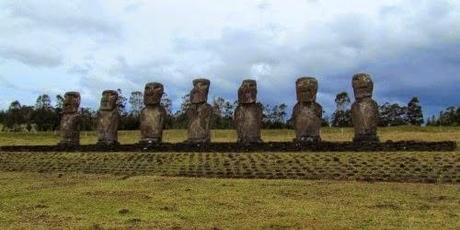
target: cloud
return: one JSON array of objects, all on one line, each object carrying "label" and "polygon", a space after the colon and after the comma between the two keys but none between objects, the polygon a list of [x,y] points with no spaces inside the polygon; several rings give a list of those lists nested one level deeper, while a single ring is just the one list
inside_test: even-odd
[{"label": "cloud", "polygon": [[[64,79],[73,79],[76,85],[63,85],[54,89],[64,91],[71,87],[82,91],[84,104],[96,107],[102,90],[121,88],[127,95],[130,91],[142,90],[145,83],[153,81],[162,82],[175,107],[180,106],[180,98],[190,90],[192,78],[207,77],[212,81],[210,96],[222,96],[232,100],[236,100],[236,91],[243,79],[249,78],[258,79],[259,99],[264,103],[295,103],[295,79],[303,75],[318,77],[320,90],[318,100],[329,113],[333,112],[335,94],[344,90],[351,94],[351,78],[354,73],[364,71],[372,74],[375,82],[375,98],[381,103],[388,101],[406,103],[413,96],[419,96],[428,114],[434,113],[442,107],[458,104],[459,65],[460,29],[460,2],[452,0],[429,1],[401,0],[369,1],[351,0],[346,2],[329,0],[319,1],[291,0],[281,1],[267,0],[248,2],[243,0],[223,1],[200,0],[187,2],[177,0],[163,1],[115,1],[7,1],[1,4],[0,17],[0,61],[0,70],[6,79],[13,79],[18,71],[6,66],[13,61],[23,63],[39,73],[49,71],[54,76]],[[0,87],[6,87],[0,81]]]},{"label": "cloud", "polygon": [[37,49],[29,49],[26,47],[15,47],[1,46],[0,44],[0,58],[7,60],[15,60],[24,64],[33,66],[42,67],[54,67],[59,66],[62,62],[62,56],[58,51],[51,49],[44,50],[43,47],[37,47]]},{"label": "cloud", "polygon": [[118,26],[111,16],[99,1],[68,1],[50,0],[45,2],[39,1],[27,0],[25,1],[7,1],[4,5],[8,15],[11,19],[19,21],[24,27],[32,29],[36,28],[45,29],[53,29],[58,32],[104,34],[115,36],[120,32]]}]

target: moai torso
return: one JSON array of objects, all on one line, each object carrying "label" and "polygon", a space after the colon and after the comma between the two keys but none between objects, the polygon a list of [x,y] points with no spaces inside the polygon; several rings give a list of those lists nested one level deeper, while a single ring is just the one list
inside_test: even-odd
[{"label": "moai torso", "polygon": [[118,94],[116,91],[111,90],[107,90],[103,92],[100,110],[98,113],[97,128],[98,140],[98,144],[111,145],[118,144],[118,129],[120,117],[117,106]]},{"label": "moai torso", "polygon": [[322,107],[316,101],[316,96],[318,87],[318,83],[316,79],[311,77],[305,77],[297,79],[296,84],[297,104],[294,106],[292,118],[294,123],[294,128],[296,132],[296,137],[293,141],[305,143],[320,142],[320,134],[322,111]]},{"label": "moai torso", "polygon": [[354,125],[355,135],[357,137],[365,137],[367,136],[372,137],[371,139],[377,135],[378,115],[378,104],[374,100],[370,98],[366,98],[361,101],[357,101],[353,103],[351,109],[352,117],[352,121]]},{"label": "moai torso", "polygon": [[148,106],[143,109],[140,115],[140,123],[141,137],[143,142],[148,143],[158,143],[162,141],[162,136],[165,118],[166,118],[166,111],[163,106],[159,105],[154,106]]},{"label": "moai torso", "polygon": [[378,142],[379,140],[377,136],[378,114],[378,105],[372,98],[373,86],[373,82],[368,74],[361,73],[354,75],[352,82],[353,87],[356,101],[353,104],[351,109],[353,126],[354,126],[355,135],[353,141],[356,142]]},{"label": "moai torso", "polygon": [[140,118],[141,144],[151,144],[160,143],[162,140],[162,136],[164,125],[165,120],[167,115],[165,108],[161,104],[161,98],[164,93],[163,85],[159,83],[154,82],[152,83],[147,83],[145,87],[144,96],[144,103],[146,107],[141,111]]},{"label": "moai torso", "polygon": [[210,142],[210,122],[212,111],[212,106],[206,103],[201,104],[192,104],[189,108],[187,112],[188,120],[189,118],[188,125],[188,138],[187,142],[194,143],[205,143]]},{"label": "moai torso", "polygon": [[210,82],[208,79],[196,79],[192,81],[194,87],[190,93],[190,100],[191,104],[187,110],[188,124],[188,138],[186,142],[191,143],[206,143],[210,142],[210,124],[212,112],[212,107],[207,103],[207,99],[209,90]]},{"label": "moai torso", "polygon": [[237,132],[238,138],[238,143],[249,144],[254,143],[258,143],[262,142],[261,137],[262,115],[262,108],[260,104],[256,103],[257,90],[257,86],[256,81],[252,80],[244,80],[238,92],[238,102],[239,104],[235,110],[234,116],[234,120]]},{"label": "moai torso", "polygon": [[69,146],[76,146],[80,144],[80,115],[78,111],[80,103],[80,94],[77,92],[67,92],[65,95],[64,102],[63,115],[61,119],[60,126],[61,138],[60,145]]},{"label": "moai torso", "polygon": [[262,114],[262,110],[261,105],[256,103],[250,104],[244,104],[238,105],[235,111],[235,123],[237,131],[238,138],[237,142],[242,143],[258,143],[262,142],[261,138]]},{"label": "moai torso", "polygon": [[294,126],[296,133],[296,137],[295,141],[302,142],[316,142],[320,140],[320,132],[321,124],[322,108],[319,104],[315,103],[305,104],[301,103],[297,103],[293,109],[294,115],[293,114],[294,122]]}]

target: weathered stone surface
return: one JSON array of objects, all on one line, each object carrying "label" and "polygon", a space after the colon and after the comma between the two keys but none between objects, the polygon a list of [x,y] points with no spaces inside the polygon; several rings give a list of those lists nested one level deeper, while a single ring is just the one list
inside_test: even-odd
[{"label": "weathered stone surface", "polygon": [[380,140],[377,136],[378,114],[378,104],[372,99],[373,87],[373,83],[371,78],[369,74],[363,73],[359,73],[353,76],[352,84],[354,92],[355,97],[355,101],[352,105],[351,111],[352,115],[352,120],[354,128],[355,134],[353,141],[356,142],[377,142]]},{"label": "weathered stone surface", "polygon": [[63,114],[61,119],[60,126],[61,140],[59,144],[67,146],[78,146],[80,143],[80,119],[79,108],[81,99],[79,92],[66,92],[64,98],[63,110]]},{"label": "weathered stone surface", "polygon": [[210,124],[212,112],[212,107],[207,103],[207,99],[210,85],[210,81],[206,79],[195,79],[193,82],[194,87],[190,93],[190,100],[191,104],[187,110],[188,122],[188,136],[187,143],[210,143]]},{"label": "weathered stone surface", "polygon": [[296,137],[293,141],[300,142],[320,142],[320,132],[322,112],[322,107],[316,101],[316,96],[318,88],[318,83],[316,79],[311,77],[303,77],[296,80],[296,86],[297,102],[293,109],[292,119],[294,124],[294,128],[296,132]]},{"label": "weathered stone surface", "polygon": [[140,118],[141,144],[154,144],[162,142],[162,135],[164,126],[164,122],[167,114],[165,108],[160,104],[162,95],[164,94],[164,89],[163,85],[159,83],[154,82],[152,83],[147,83],[145,87],[144,96],[144,100],[145,108],[141,111]]},{"label": "weathered stone surface", "polygon": [[118,144],[118,129],[120,117],[117,105],[118,95],[117,91],[111,90],[107,90],[102,93],[102,97],[100,107],[98,114],[97,127],[98,140],[98,144],[105,145],[111,145]]},{"label": "weathered stone surface", "polygon": [[244,80],[238,91],[238,105],[235,110],[234,117],[234,121],[238,137],[237,142],[241,144],[248,144],[261,143],[262,109],[260,104],[256,103],[257,97],[257,84],[255,80]]}]

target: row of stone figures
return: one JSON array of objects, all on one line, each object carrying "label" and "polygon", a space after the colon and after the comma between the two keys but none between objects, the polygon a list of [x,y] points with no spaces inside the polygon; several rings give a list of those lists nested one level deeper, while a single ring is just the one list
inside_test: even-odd
[{"label": "row of stone figures", "polygon": [[[311,77],[303,77],[296,80],[296,89],[297,101],[292,114],[296,136],[294,141],[304,143],[316,143],[320,141],[320,132],[322,112],[322,106],[316,102],[316,96],[318,89],[318,83],[316,79]],[[358,142],[379,142],[376,134],[378,119],[378,104],[372,99],[373,83],[369,75],[362,72],[353,76],[352,84],[356,101],[353,103],[351,112],[355,133],[353,141]],[[257,101],[257,85],[255,80],[244,80],[238,91],[238,105],[234,113],[234,122],[238,137],[237,141],[242,144],[261,143],[262,107]],[[193,88],[190,93],[190,105],[187,111],[188,121],[188,143],[210,143],[210,119],[213,108],[207,102],[210,81],[206,79],[194,79]],[[165,108],[160,104],[164,89],[162,84],[154,82],[146,84],[144,94],[144,102],[145,106],[140,115],[141,144],[149,145],[161,142],[165,118],[167,116]],[[108,90],[103,92],[97,122],[98,145],[114,145],[118,144],[117,134],[120,117],[117,106],[118,95],[116,91]],[[78,110],[80,103],[80,94],[76,92],[66,92],[64,103],[64,113],[61,122],[61,145],[79,145],[79,115]]]}]

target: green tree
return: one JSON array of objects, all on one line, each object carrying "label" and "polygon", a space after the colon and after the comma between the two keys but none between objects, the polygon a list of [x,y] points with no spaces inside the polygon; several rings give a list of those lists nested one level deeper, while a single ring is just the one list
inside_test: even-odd
[{"label": "green tree", "polygon": [[32,119],[32,121],[35,125],[38,131],[48,131],[53,130],[56,128],[56,124],[58,123],[59,118],[51,104],[51,100],[49,96],[47,94],[43,94],[38,97],[36,101],[35,108],[33,112]]},{"label": "green tree", "polygon": [[80,109],[80,130],[85,131],[91,131],[96,129],[97,121],[97,112],[91,109],[92,108],[83,107],[81,108]]},{"label": "green tree", "polygon": [[350,103],[350,99],[347,92],[342,92],[337,94],[335,100],[336,106],[336,110],[332,115],[332,120],[331,125],[334,127],[352,127],[351,112],[349,108]]},{"label": "green tree", "polygon": [[410,124],[418,126],[421,126],[424,122],[423,114],[421,105],[420,104],[419,100],[417,97],[413,97],[409,102],[407,108],[407,116],[406,114],[407,122]]},{"label": "green tree", "polygon": [[165,128],[166,129],[174,128],[173,127],[174,119],[172,109],[172,100],[169,98],[167,93],[163,93],[165,94],[162,96],[160,104],[164,107],[166,111]]},{"label": "green tree", "polygon": [[16,100],[11,103],[6,113],[5,118],[5,124],[4,122],[5,128],[6,128],[12,131],[19,131],[20,126],[25,120],[24,116],[21,113],[21,109],[22,107],[19,101]]},{"label": "green tree", "polygon": [[138,91],[133,91],[135,92],[132,92],[130,97],[129,99],[130,109],[130,114],[136,117],[138,117],[139,116],[141,111],[144,107],[143,96],[142,92]]}]

